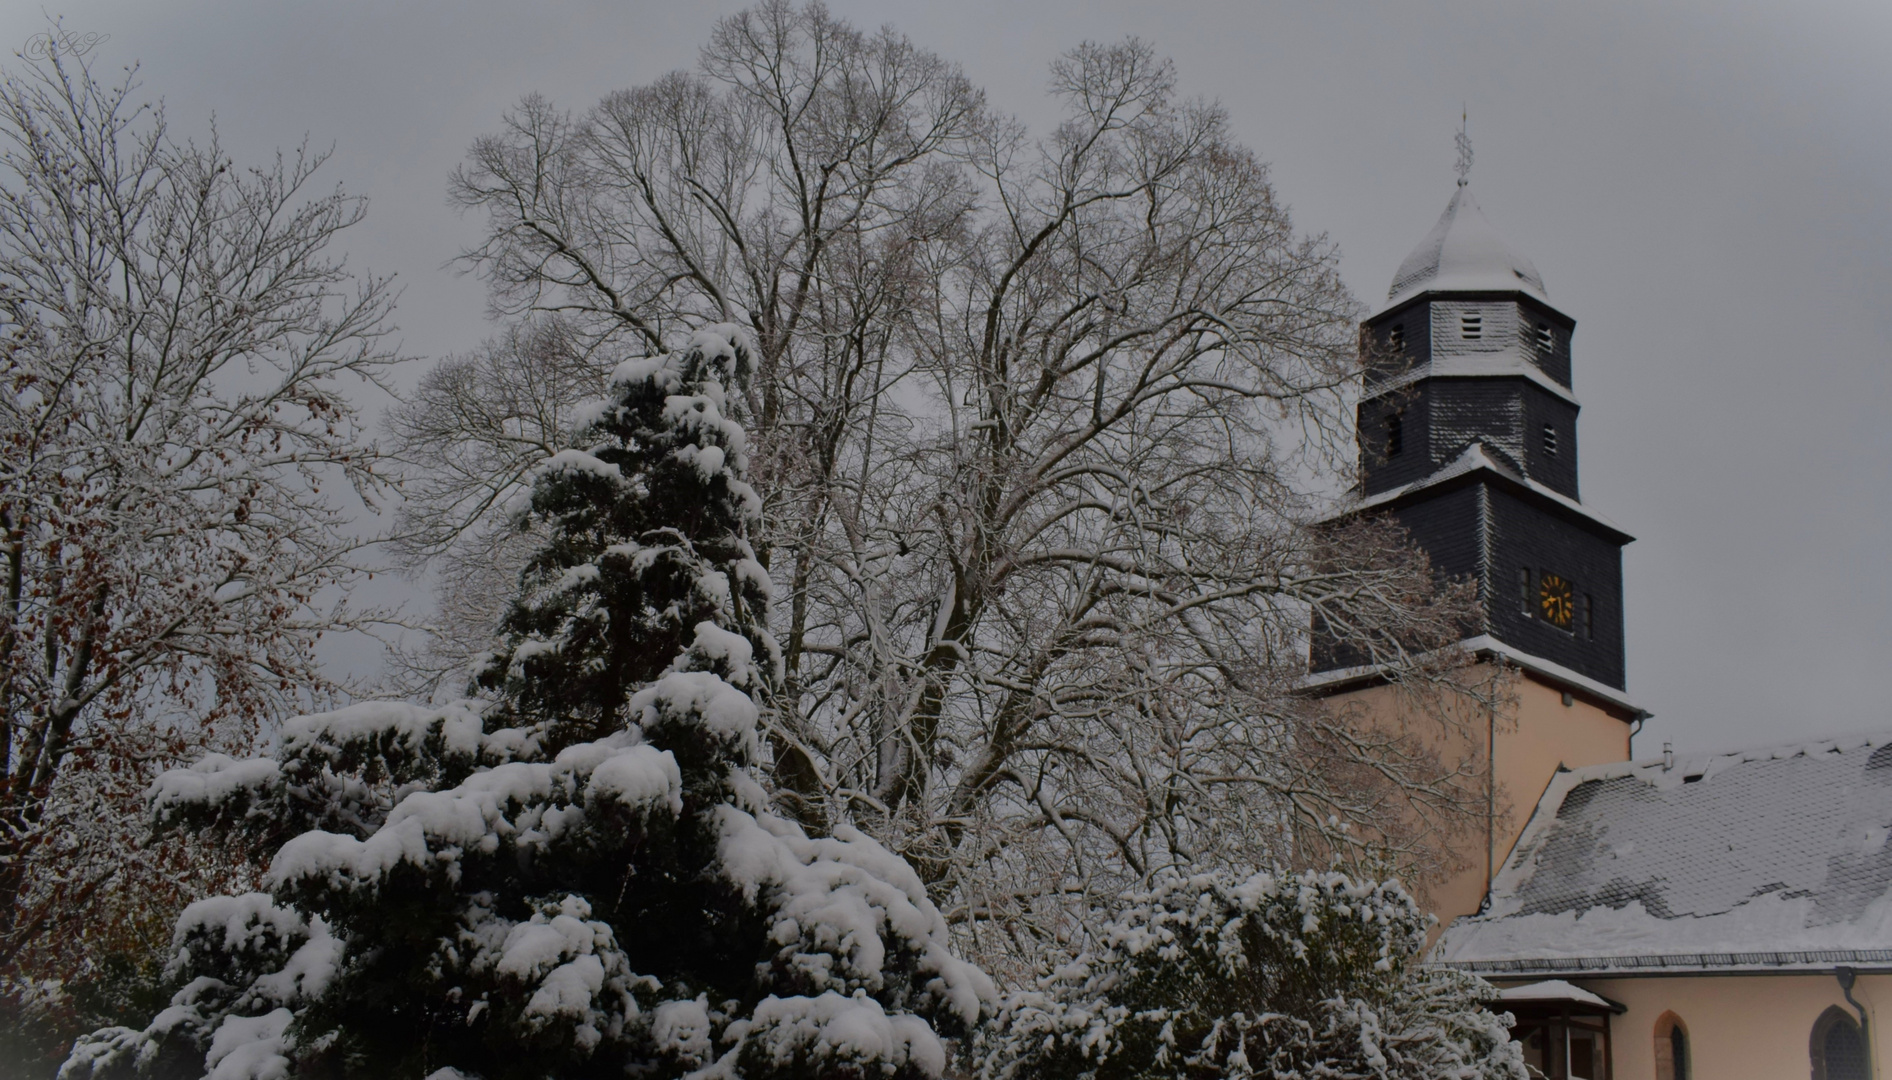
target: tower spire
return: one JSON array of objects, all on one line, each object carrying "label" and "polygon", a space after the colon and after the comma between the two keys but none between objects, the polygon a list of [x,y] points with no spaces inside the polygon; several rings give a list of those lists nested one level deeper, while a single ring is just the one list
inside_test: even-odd
[{"label": "tower spire", "polygon": [[1468,175],[1473,162],[1473,154],[1468,132],[1468,110],[1462,106],[1461,129],[1455,137],[1455,141],[1458,157],[1455,168],[1458,174],[1458,186],[1465,187],[1468,182]]}]

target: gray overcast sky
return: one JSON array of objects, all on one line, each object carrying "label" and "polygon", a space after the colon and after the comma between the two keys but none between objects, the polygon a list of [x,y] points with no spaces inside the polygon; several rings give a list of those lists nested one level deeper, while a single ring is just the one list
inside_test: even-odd
[{"label": "gray overcast sky", "polygon": [[[1641,538],[1626,551],[1630,696],[1656,713],[1637,751],[1712,749],[1892,725],[1884,703],[1892,655],[1892,60],[1892,5],[1882,3],[1253,3],[1180,0],[1160,5],[1004,0],[876,3],[836,0],[831,7],[861,25],[889,23],[965,68],[996,102],[1043,129],[1046,63],[1076,41],[1142,35],[1177,60],[1186,89],[1222,100],[1245,139],[1266,159],[1300,226],[1338,241],[1348,282],[1366,303],[1378,304],[1400,259],[1429,229],[1452,193],[1453,135],[1464,103],[1478,157],[1473,177],[1486,215],[1542,272],[1552,300],[1574,318],[1584,500]],[[337,146],[327,177],[372,198],[371,219],[349,245],[355,265],[397,272],[406,289],[400,319],[408,351],[431,356],[466,348],[488,334],[480,283],[443,266],[478,230],[445,207],[444,180],[469,143],[526,91],[576,107],[692,63],[713,19],[742,3],[258,3],[86,0],[45,6],[73,31],[110,34],[96,56],[110,67],[136,59],[180,130],[201,131],[211,112],[240,163],[301,139]],[[47,25],[36,4],[0,11],[0,46],[14,51]]]}]

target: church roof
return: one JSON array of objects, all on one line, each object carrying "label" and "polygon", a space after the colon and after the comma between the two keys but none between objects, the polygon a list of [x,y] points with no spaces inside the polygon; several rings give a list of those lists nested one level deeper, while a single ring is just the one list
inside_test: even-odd
[{"label": "church roof", "polygon": [[1515,251],[1485,218],[1468,186],[1459,187],[1432,231],[1404,260],[1395,275],[1388,296],[1388,308],[1426,291],[1522,291],[1548,303],[1542,279],[1530,260]]},{"label": "church roof", "polygon": [[1606,764],[1558,774],[1544,793],[1512,854],[1496,876],[1485,913],[1457,920],[1440,940],[1437,959],[1489,975],[1617,975],[1712,971],[1820,969],[1844,964],[1892,971],[1892,731],[1684,760]]},{"label": "church roof", "polygon": [[1574,518],[1586,523],[1595,531],[1623,544],[1635,539],[1608,518],[1580,502],[1530,478],[1499,458],[1479,439],[1464,447],[1457,458],[1423,477],[1369,496],[1355,494],[1341,501],[1317,522],[1334,521],[1371,510],[1392,506],[1419,494],[1474,475],[1496,478],[1517,492],[1568,518]]}]

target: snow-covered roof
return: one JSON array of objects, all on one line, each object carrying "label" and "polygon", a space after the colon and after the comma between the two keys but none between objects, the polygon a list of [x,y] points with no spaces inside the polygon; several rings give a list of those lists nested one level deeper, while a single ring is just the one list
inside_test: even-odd
[{"label": "snow-covered roof", "polygon": [[1647,718],[1651,714],[1633,703],[1623,691],[1593,679],[1563,665],[1513,647],[1486,633],[1466,640],[1462,646],[1477,653],[1488,653],[1500,656],[1519,667],[1553,682],[1584,693],[1631,713],[1633,717]]},{"label": "snow-covered roof", "polygon": [[[1520,650],[1488,634],[1480,634],[1455,643],[1448,648],[1466,651],[1480,657],[1499,656],[1522,669],[1564,689],[1585,694],[1629,714],[1629,719],[1646,718],[1652,714],[1633,703],[1624,692],[1555,662]],[[1297,684],[1304,689],[1321,693],[1330,693],[1381,680],[1386,676],[1385,667],[1369,664],[1316,672],[1303,677]],[[1431,659],[1436,654],[1423,654],[1422,659]]]},{"label": "snow-covered roof", "polygon": [[1482,213],[1468,186],[1460,186],[1432,230],[1400,265],[1388,293],[1388,308],[1425,291],[1522,291],[1548,303],[1542,279],[1530,260],[1513,250]]},{"label": "snow-covered roof", "polygon": [[1486,913],[1456,920],[1439,942],[1437,959],[1487,974],[1626,974],[1662,972],[1819,969],[1844,964],[1892,971],[1892,731],[1689,759],[1608,764],[1561,773],[1551,783],[1493,885]]},{"label": "snow-covered roof", "polygon": [[1580,407],[1580,403],[1571,390],[1555,380],[1534,363],[1522,357],[1515,348],[1501,352],[1482,354],[1451,354],[1435,353],[1430,361],[1415,365],[1395,375],[1383,378],[1369,378],[1366,384],[1367,396],[1377,396],[1398,390],[1426,378],[1474,377],[1483,378],[1511,376],[1524,378],[1570,404]]},{"label": "snow-covered roof", "polygon": [[1605,998],[1560,979],[1550,979],[1507,988],[1499,992],[1498,1000],[1505,1004],[1536,1003],[1574,1003],[1614,1012],[1621,1011],[1619,1006]]},{"label": "snow-covered roof", "polygon": [[1475,472],[1484,471],[1496,476],[1542,500],[1584,519],[1627,542],[1634,539],[1612,521],[1576,500],[1525,476],[1493,456],[1481,441],[1473,441],[1452,461],[1424,477],[1369,496],[1351,498],[1342,502],[1320,520],[1331,521],[1395,502],[1405,497]]}]

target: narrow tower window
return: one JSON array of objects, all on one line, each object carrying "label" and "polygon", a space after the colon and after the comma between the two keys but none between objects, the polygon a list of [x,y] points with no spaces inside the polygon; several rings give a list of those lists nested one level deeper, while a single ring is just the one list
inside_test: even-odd
[{"label": "narrow tower window", "polygon": [[1403,421],[1401,413],[1395,412],[1388,415],[1386,419],[1386,453],[1389,458],[1399,455],[1403,450]]},{"label": "narrow tower window", "polygon": [[1531,616],[1533,609],[1533,596],[1531,571],[1527,566],[1518,570],[1518,597],[1521,612],[1527,616]]},{"label": "narrow tower window", "polygon": [[1558,441],[1556,428],[1551,423],[1545,423],[1543,427],[1543,446],[1547,455],[1554,456],[1558,453]]},{"label": "narrow tower window", "polygon": [[1395,354],[1404,354],[1406,345],[1404,324],[1392,326],[1388,334],[1388,344],[1391,351]]},{"label": "narrow tower window", "polygon": [[1584,635],[1587,640],[1594,640],[1595,636],[1594,613],[1594,602],[1592,594],[1583,594],[1583,619]]},{"label": "narrow tower window", "polygon": [[1553,352],[1555,347],[1555,339],[1553,330],[1548,325],[1539,325],[1535,328],[1538,348],[1547,355]]},{"label": "narrow tower window", "polygon": [[1656,1080],[1690,1080],[1691,1074],[1687,1033],[1682,1021],[1672,1012],[1665,1012],[1656,1024],[1655,1061]]},{"label": "narrow tower window", "polygon": [[1478,340],[1482,338],[1482,315],[1478,314],[1467,313],[1461,315],[1461,336],[1467,340]]}]

